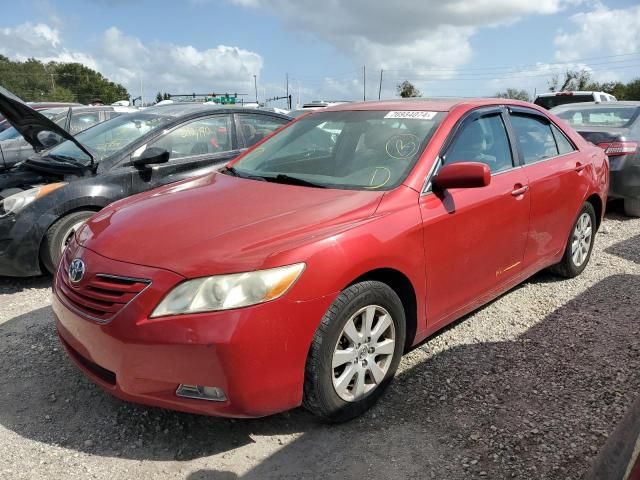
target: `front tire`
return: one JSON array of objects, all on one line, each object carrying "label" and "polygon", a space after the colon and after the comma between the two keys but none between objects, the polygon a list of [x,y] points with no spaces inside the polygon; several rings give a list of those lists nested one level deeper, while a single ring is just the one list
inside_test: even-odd
[{"label": "front tire", "polygon": [[88,219],[96,213],[92,211],[76,211],[57,220],[49,229],[45,235],[40,251],[40,256],[43,267],[51,274],[54,274],[59,262],[65,247],[69,242],[79,227]]},{"label": "front tire", "polygon": [[560,263],[556,264],[550,269],[553,273],[566,278],[573,278],[581,274],[586,267],[590,259],[594,243],[596,228],[596,216],[594,207],[587,201],[582,207],[573,226],[566,245],[564,255]]},{"label": "front tire", "polygon": [[624,210],[626,215],[630,217],[640,217],[640,199],[630,198],[624,198]]},{"label": "front tire", "polygon": [[373,406],[391,382],[401,359],[405,343],[406,327],[405,313],[400,298],[388,285],[377,281],[365,281],[350,286],[339,295],[324,316],[315,334],[306,364],[303,405],[314,414],[332,422],[344,422],[360,415]]}]

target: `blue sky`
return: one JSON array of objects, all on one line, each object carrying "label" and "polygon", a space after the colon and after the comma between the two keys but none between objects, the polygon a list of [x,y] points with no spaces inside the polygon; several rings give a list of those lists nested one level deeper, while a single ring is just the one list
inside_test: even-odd
[{"label": "blue sky", "polygon": [[448,1],[410,0],[395,2],[364,0],[186,0],[182,2],[131,0],[25,0],[21,2],[0,1],[7,5],[0,20],[0,53],[16,59],[35,57],[45,60],[78,61],[98,69],[109,78],[123,83],[135,97],[140,93],[140,79],[147,97],[155,96],[155,92],[232,91],[254,94],[253,74],[257,75],[259,99],[284,94],[285,74],[289,72],[291,92],[304,102],[314,99],[362,99],[362,66],[367,68],[367,98],[377,98],[380,72],[383,68],[383,98],[394,97],[396,84],[407,78],[429,96],[487,96],[507,87],[523,88],[530,92],[546,90],[548,78],[568,68],[587,68],[600,80],[627,80],[640,76],[640,4],[625,0],[452,0]]}]

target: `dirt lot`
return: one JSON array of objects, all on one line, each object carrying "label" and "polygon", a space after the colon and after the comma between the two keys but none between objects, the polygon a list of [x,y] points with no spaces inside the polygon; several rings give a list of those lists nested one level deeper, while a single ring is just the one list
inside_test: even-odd
[{"label": "dirt lot", "polygon": [[67,361],[57,342],[49,305],[50,279],[0,279],[0,478],[171,478],[192,480],[250,478],[429,478],[446,479],[479,478],[580,478],[640,389],[640,220],[627,219],[614,212],[608,215],[588,268],[580,278],[563,282],[543,272],[486,307],[462,320],[405,356],[396,380],[387,395],[369,414],[344,426],[321,425],[302,409],[264,419],[240,421],[201,417],[126,404],[110,397],[92,385]]}]

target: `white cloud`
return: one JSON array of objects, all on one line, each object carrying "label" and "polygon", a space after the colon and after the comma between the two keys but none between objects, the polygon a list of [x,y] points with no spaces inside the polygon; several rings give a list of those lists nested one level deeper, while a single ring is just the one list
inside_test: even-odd
[{"label": "white cloud", "polygon": [[[253,74],[259,75],[263,66],[263,59],[259,54],[236,47],[221,45],[201,50],[193,46],[159,42],[147,44],[136,37],[127,35],[113,26],[104,32],[98,46],[92,53],[76,51],[67,48],[59,31],[46,24],[25,23],[14,27],[0,28],[0,53],[12,59],[23,61],[29,58],[36,58],[43,61],[78,62],[97,70],[111,80],[124,84],[134,97],[139,93],[141,75],[145,88],[145,96],[150,97],[160,90],[172,93],[210,92],[249,93],[253,90]],[[241,88],[248,92],[239,92]]]},{"label": "white cloud", "polygon": [[85,64],[92,68],[96,68],[96,63],[92,57],[86,53],[71,51],[63,46],[58,29],[42,23],[34,24],[29,22],[13,27],[0,28],[0,54],[16,60],[24,61],[30,58],[36,58],[45,62],[53,61],[68,62],[77,62]]},{"label": "white cloud", "polygon": [[343,1],[331,0],[229,0],[237,5],[249,8],[262,8],[283,18],[289,27],[304,33],[310,33],[321,39],[329,42],[352,57],[357,62],[362,62],[375,69],[423,69],[437,65],[455,68],[468,62],[472,53],[470,39],[478,28],[512,22],[526,15],[551,14],[582,0],[475,0],[455,0],[446,2],[439,0],[409,0],[401,2],[358,0]]},{"label": "white cloud", "polygon": [[571,32],[559,32],[554,41],[557,48],[556,58],[561,61],[570,61],[594,55],[601,56],[609,54],[618,55],[636,52],[640,51],[640,6],[635,6],[624,9],[610,9],[599,3],[593,11],[576,14],[570,17],[571,23],[575,26],[575,30]]}]

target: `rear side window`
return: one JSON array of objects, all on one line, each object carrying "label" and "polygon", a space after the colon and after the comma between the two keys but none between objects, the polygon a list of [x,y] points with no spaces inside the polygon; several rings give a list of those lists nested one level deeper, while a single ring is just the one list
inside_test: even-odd
[{"label": "rear side window", "polygon": [[71,118],[70,127],[70,133],[75,134],[79,133],[100,122],[100,113],[97,111],[93,112],[73,113]]},{"label": "rear side window", "polygon": [[492,173],[500,172],[512,168],[513,164],[511,150],[503,121],[500,113],[482,117],[465,124],[444,156],[444,164],[464,162],[478,162],[488,164]]},{"label": "rear side window", "polygon": [[562,132],[555,125],[551,124],[552,131],[555,138],[559,154],[562,155],[569,153],[576,150],[572,144]]},{"label": "rear side window", "polygon": [[541,117],[518,114],[511,114],[511,122],[519,147],[524,163],[528,164],[556,156],[558,155],[558,148],[552,132],[550,123]]},{"label": "rear side window", "polygon": [[245,143],[245,147],[250,147],[276,130],[286,123],[288,123],[286,120],[266,115],[240,114],[236,116],[240,127],[240,131]]}]

